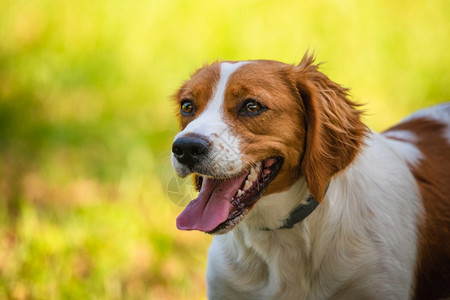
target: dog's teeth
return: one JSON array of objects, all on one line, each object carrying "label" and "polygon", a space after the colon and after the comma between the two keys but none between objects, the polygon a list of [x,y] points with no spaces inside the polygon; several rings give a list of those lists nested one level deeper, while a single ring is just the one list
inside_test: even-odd
[{"label": "dog's teeth", "polygon": [[251,175],[247,175],[249,176],[247,177],[249,181],[253,182],[257,177],[257,175],[255,174],[249,174]]},{"label": "dog's teeth", "polygon": [[259,161],[257,164],[256,162],[256,166],[255,170],[258,174],[260,172],[262,165],[261,161],[260,163]]},{"label": "dog's teeth", "polygon": [[244,190],[248,190],[252,185],[252,184],[253,183],[248,180],[247,179],[244,186]]},{"label": "dog's teeth", "polygon": [[252,167],[249,175],[248,176],[248,180],[252,182],[257,178],[258,174],[254,168]]},{"label": "dog's teeth", "polygon": [[245,192],[239,189],[237,193],[238,198],[239,197],[242,196]]}]

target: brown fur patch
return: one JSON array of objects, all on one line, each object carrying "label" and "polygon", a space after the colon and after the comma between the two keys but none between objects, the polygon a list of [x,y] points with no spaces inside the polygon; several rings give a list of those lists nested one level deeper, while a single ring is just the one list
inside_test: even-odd
[{"label": "brown fur patch", "polygon": [[390,129],[386,133],[401,130],[407,130],[419,138],[415,144],[425,157],[417,166],[411,166],[412,172],[418,184],[425,213],[420,219],[419,227],[418,256],[418,262],[416,268],[415,299],[437,299],[450,296],[450,158],[450,146],[445,137],[445,131],[449,129],[443,124],[433,119],[423,117],[411,119]]},{"label": "brown fur patch", "polygon": [[[299,104],[299,99],[293,92],[295,88],[289,78],[292,66],[270,61],[256,61],[243,66],[230,77],[226,93],[225,111],[226,117],[233,130],[241,139],[241,151],[244,161],[250,165],[273,156],[280,156],[284,158],[283,167],[265,192],[266,195],[288,189],[295,181],[300,174],[298,166],[303,152],[305,131],[304,111]],[[239,116],[239,110],[247,99],[252,99],[256,100],[268,109],[258,116]]]},{"label": "brown fur patch", "polygon": [[[184,83],[174,96],[177,106],[177,113],[180,124],[180,129],[182,130],[204,110],[212,96],[216,86],[220,78],[220,63],[214,63],[211,65],[202,67],[193,74],[189,80]],[[192,116],[185,116],[180,113],[180,105],[182,101],[187,99],[192,100],[195,108],[195,114]]]}]

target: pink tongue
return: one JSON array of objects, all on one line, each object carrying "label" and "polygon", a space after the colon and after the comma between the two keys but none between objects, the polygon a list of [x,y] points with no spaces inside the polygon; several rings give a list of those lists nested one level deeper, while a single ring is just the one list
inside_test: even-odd
[{"label": "pink tongue", "polygon": [[248,174],[249,173],[244,173],[244,174],[235,178],[223,181],[215,180],[210,178],[204,177],[201,190],[197,198],[191,201],[181,214],[177,217],[177,228],[181,230],[198,230],[206,232],[212,231],[219,225],[227,220],[230,211],[232,198],[235,194]]}]

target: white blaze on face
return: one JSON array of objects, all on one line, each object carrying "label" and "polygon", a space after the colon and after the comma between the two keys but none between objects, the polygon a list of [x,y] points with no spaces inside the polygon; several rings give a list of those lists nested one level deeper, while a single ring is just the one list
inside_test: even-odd
[{"label": "white blaze on face", "polygon": [[[243,165],[239,148],[239,138],[231,132],[230,128],[224,118],[224,109],[225,93],[229,77],[238,69],[248,62],[239,62],[237,63],[221,63],[220,70],[220,78],[212,97],[205,108],[198,117],[187,125],[184,129],[175,136],[175,140],[183,136],[188,133],[194,133],[207,137],[212,145],[212,149],[206,159],[203,163],[209,167],[212,176],[221,177],[236,174],[242,171]],[[179,175],[186,176],[186,172],[185,167],[178,162],[172,154],[172,162]]]}]

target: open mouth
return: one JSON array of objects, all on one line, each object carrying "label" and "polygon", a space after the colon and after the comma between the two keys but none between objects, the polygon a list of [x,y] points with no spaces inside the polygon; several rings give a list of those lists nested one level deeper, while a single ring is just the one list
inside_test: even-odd
[{"label": "open mouth", "polygon": [[211,234],[218,233],[224,233],[230,230],[241,221],[254,205],[261,197],[263,193],[276,176],[281,168],[284,159],[277,157],[273,157],[259,162],[252,166],[247,171],[229,179],[219,179],[203,176],[197,176],[197,187],[200,192],[197,198],[191,201],[177,219],[177,227],[182,230],[200,230]]}]

